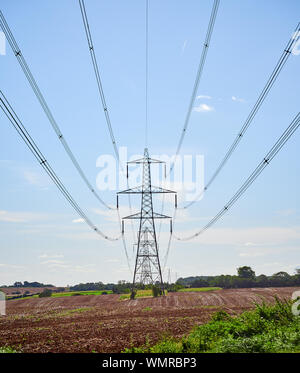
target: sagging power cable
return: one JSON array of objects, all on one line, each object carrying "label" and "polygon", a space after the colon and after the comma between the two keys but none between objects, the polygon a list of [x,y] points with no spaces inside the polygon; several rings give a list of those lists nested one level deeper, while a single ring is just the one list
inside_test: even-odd
[{"label": "sagging power cable", "polygon": [[287,128],[273,146],[263,159],[251,174],[233,196],[219,212],[199,231],[189,236],[181,238],[173,234],[176,239],[181,241],[185,241],[190,240],[198,236],[208,229],[218,221],[237,201],[246,191],[252,184],[261,173],[270,163],[290,138],[300,126],[300,111],[295,117]]},{"label": "sagging power cable", "polygon": [[101,204],[107,208],[111,210],[115,210],[115,208],[108,205],[99,195],[86,176],[83,170],[79,164],[74,154],[71,150],[56,121],[54,118],[52,113],[32,74],[26,61],[11,31],[8,25],[2,12],[0,10],[0,26],[3,31],[8,42],[22,69],[30,85],[38,100],[48,119],[58,138],[63,146],[65,150],[82,179],[89,189]]},{"label": "sagging power cable", "polygon": [[[172,172],[183,142],[189,122],[198,89],[203,70],[205,63],[208,50],[216,18],[220,0],[214,0],[209,22],[203,47],[194,84],[188,108],[186,115],[184,124],[174,159],[170,166],[168,173],[165,173],[164,178],[166,179],[168,175]],[[165,201],[165,194],[162,198],[161,209],[161,214],[163,214]],[[160,237],[162,222],[160,222],[159,227],[158,233],[158,237]],[[171,243],[171,233],[170,235],[167,252],[169,252]],[[174,211],[173,223],[176,216]]]},{"label": "sagging power cable", "polygon": [[[105,97],[101,77],[97,60],[91,32],[88,19],[86,10],[84,0],[79,0],[79,4],[83,23],[88,45],[93,67],[94,72],[101,101],[102,106],[104,113],[107,126],[110,136],[111,140],[118,163],[121,167],[123,173],[124,172],[124,168],[121,162],[120,163],[119,153],[112,126],[108,108]],[[123,235],[122,240],[126,256],[130,271],[132,272],[129,262],[129,258],[127,253],[125,237]],[[131,214],[132,208],[131,198],[128,194],[128,201],[130,212]],[[134,231],[133,222],[131,222],[132,233],[134,238]],[[121,221],[120,216],[118,211],[119,224],[121,228]],[[128,178],[126,180],[127,184],[127,188],[129,189]]]},{"label": "sagging power cable", "polygon": [[204,66],[213,30],[216,18],[220,0],[214,0],[213,6],[206,35],[199,64],[194,84],[192,93],[189,104],[187,113],[185,119],[184,125],[182,131],[176,151],[174,160],[170,167],[169,173],[171,173],[174,167],[176,160],[178,156],[185,136],[189,122],[198,89]]},{"label": "sagging power cable", "polygon": [[27,146],[36,159],[46,172],[62,194],[68,202],[79,215],[89,226],[94,232],[98,234],[105,239],[111,241],[116,241],[120,239],[121,235],[117,237],[110,237],[106,234],[101,231],[90,219],[77,203],[52,168],[26,129],[17,115],[4,95],[0,90],[0,105],[2,110],[16,130]]},{"label": "sagging power cable", "polygon": [[185,209],[191,206],[199,200],[211,185],[217,177],[237,147],[245,133],[249,127],[258,111],[263,103],[276,80],[281,71],[288,59],[294,47],[298,41],[300,37],[300,23],[299,23],[283,51],[276,65],[263,89],[260,94],[252,109],[247,118],[233,142],[224,157],[211,177],[204,187],[204,189],[197,195],[193,201],[191,201],[184,206],[178,208]]}]

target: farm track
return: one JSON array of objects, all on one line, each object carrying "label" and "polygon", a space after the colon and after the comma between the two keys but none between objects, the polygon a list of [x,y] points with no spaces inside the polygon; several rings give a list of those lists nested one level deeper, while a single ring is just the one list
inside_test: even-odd
[{"label": "farm track", "polygon": [[209,292],[188,292],[170,293],[164,298],[138,298],[134,300],[119,300],[119,295],[89,295],[72,297],[19,299],[7,301],[7,317],[0,317],[0,346],[10,345],[20,349],[24,352],[89,352],[93,351],[102,352],[118,352],[131,345],[139,346],[144,344],[148,341],[152,344],[159,340],[164,334],[178,338],[191,331],[194,326],[209,321],[211,314],[219,309],[223,309],[232,314],[237,314],[253,307],[253,301],[260,302],[264,299],[268,302],[273,302],[275,294],[282,299],[290,299],[292,294],[297,288],[289,288],[272,288],[232,289]]}]

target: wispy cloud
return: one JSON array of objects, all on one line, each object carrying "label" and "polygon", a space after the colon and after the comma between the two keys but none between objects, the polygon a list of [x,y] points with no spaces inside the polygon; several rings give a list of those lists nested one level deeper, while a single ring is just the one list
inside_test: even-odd
[{"label": "wispy cloud", "polygon": [[40,255],[39,258],[43,259],[62,258],[65,256],[61,254],[50,254],[50,255],[45,253],[45,254]]},{"label": "wispy cloud", "polygon": [[212,99],[212,97],[208,95],[200,95],[195,98],[197,99],[210,99],[208,100]]},{"label": "wispy cloud", "polygon": [[185,40],[182,46],[181,50],[181,54],[184,54],[185,48],[186,50],[187,40]]},{"label": "wispy cloud", "polygon": [[32,185],[37,187],[44,188],[50,185],[50,181],[45,175],[40,172],[35,171],[27,168],[23,168],[20,170],[22,175],[28,184]]},{"label": "wispy cloud", "polygon": [[14,265],[2,263],[0,263],[0,267],[2,268],[13,269],[22,269],[26,268],[24,266]]},{"label": "wispy cloud", "polygon": [[290,209],[278,210],[276,213],[281,216],[283,217],[287,217],[290,216],[295,215],[296,211],[296,209],[294,208],[288,208]]},{"label": "wispy cloud", "polygon": [[232,98],[232,101],[239,102],[243,103],[247,101],[245,99],[234,96],[230,97]]},{"label": "wispy cloud", "polygon": [[72,223],[80,223],[84,222],[84,219],[80,218],[72,220]]},{"label": "wispy cloud", "polygon": [[117,263],[121,261],[118,259],[107,259],[106,261],[105,259],[105,263]]},{"label": "wispy cloud", "polygon": [[33,221],[39,221],[46,218],[46,216],[42,214],[38,213],[30,212],[22,212],[10,211],[0,210],[0,221],[4,222],[19,223],[23,223]]},{"label": "wispy cloud", "polygon": [[214,107],[210,106],[206,104],[199,104],[198,106],[194,107],[194,111],[199,112],[209,112],[214,111]]},{"label": "wispy cloud", "polygon": [[52,260],[49,260],[41,262],[41,264],[62,264],[65,262],[61,260],[50,259]]},{"label": "wispy cloud", "polygon": [[[249,250],[254,250],[253,244],[257,239],[257,251],[261,250],[261,247],[294,247],[300,239],[300,226],[290,228],[274,226],[268,227],[258,227],[241,229],[237,228],[212,228],[196,238],[195,237],[195,242],[200,242],[207,245],[230,245],[245,251],[245,243],[248,243]],[[181,237],[189,236],[197,231],[197,229],[179,232],[176,234]]]}]

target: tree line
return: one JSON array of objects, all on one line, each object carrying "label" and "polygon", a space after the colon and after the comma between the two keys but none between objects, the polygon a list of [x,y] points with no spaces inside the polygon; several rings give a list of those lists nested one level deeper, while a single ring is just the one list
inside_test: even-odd
[{"label": "tree line", "polygon": [[286,272],[282,271],[275,273],[271,276],[267,276],[263,274],[257,276],[250,266],[244,266],[237,268],[237,275],[228,275],[206,276],[200,276],[181,278],[177,279],[177,284],[187,287],[211,287],[234,288],[264,287],[277,287],[300,286],[300,268],[297,268],[295,274],[291,275]]}]

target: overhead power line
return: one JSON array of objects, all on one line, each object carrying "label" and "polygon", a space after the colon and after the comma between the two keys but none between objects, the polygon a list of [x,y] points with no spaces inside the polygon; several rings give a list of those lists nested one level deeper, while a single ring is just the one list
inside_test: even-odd
[{"label": "overhead power line", "polygon": [[213,6],[206,35],[198,68],[189,105],[184,124],[182,131],[177,148],[174,160],[170,167],[169,173],[171,173],[174,167],[177,157],[179,153],[186,133],[196,96],[198,89],[199,84],[202,74],[210,42],[215,22],[219,5],[220,0],[214,0]]},{"label": "overhead power line", "polygon": [[111,123],[107,105],[106,102],[103,89],[97,61],[94,49],[94,47],[90,30],[84,2],[84,0],[79,0],[79,3],[83,21],[85,31],[88,43],[90,53],[94,70],[98,88],[101,99],[106,121],[110,136],[114,149],[114,151],[118,161],[119,161],[119,154]]},{"label": "overhead power line", "polygon": [[190,236],[186,237],[180,238],[174,235],[177,240],[184,241],[190,240],[200,235],[201,234],[217,222],[237,201],[246,191],[252,184],[261,173],[269,164],[299,127],[300,125],[300,111],[290,124],[277,141],[259,164],[243,184],[233,196],[220,211],[216,214],[214,218],[209,221],[202,229]]},{"label": "overhead power line", "polygon": [[[80,9],[81,13],[86,36],[90,53],[91,58],[96,80],[99,93],[101,100],[102,106],[105,116],[107,127],[108,128],[111,140],[117,160],[120,165],[123,172],[124,172],[123,166],[119,158],[119,153],[114,134],[111,122],[108,108],[105,97],[102,83],[97,60],[96,56],[88,19],[85,6],[84,0],[79,0]],[[126,242],[124,234],[122,237],[122,241],[124,249],[126,256],[127,262],[130,272],[132,272],[130,261],[127,250]],[[130,212],[132,211],[132,207],[131,198],[128,194],[128,200]],[[120,229],[122,230],[122,224],[118,208],[118,217]],[[133,223],[131,221],[131,226],[133,238],[135,238]],[[128,177],[126,180],[127,184],[127,188],[129,189]]]},{"label": "overhead power line", "polygon": [[148,17],[149,9],[149,1],[147,0],[146,1],[145,23],[145,147],[148,147],[148,60],[149,40],[148,42],[149,36],[149,29],[148,25],[149,15]]},{"label": "overhead power line", "polygon": [[120,239],[121,235],[117,237],[110,237],[104,233],[94,224],[77,203],[56,174],[28,132],[7,100],[1,90],[0,92],[0,104],[1,108],[5,114],[20,136],[26,144],[29,149],[60,191],[68,202],[85,222],[89,225],[91,229],[105,239],[111,241],[116,241]]},{"label": "overhead power line", "polygon": [[83,170],[79,164],[75,156],[71,150],[58,125],[53,116],[47,104],[45,99],[38,86],[16,41],[6,21],[2,12],[0,10],[0,26],[4,33],[8,42],[20,65],[31,87],[44,111],[48,119],[58,138],[62,144],[65,150],[82,179],[89,189],[101,204],[111,210],[115,209],[102,200],[86,176]]},{"label": "overhead power line", "polygon": [[203,190],[197,195],[193,201],[191,201],[181,208],[185,209],[189,207],[199,200],[199,199],[207,190],[217,177],[237,147],[245,133],[249,127],[258,111],[263,103],[276,80],[283,67],[287,61],[290,55],[300,36],[300,23],[299,23],[283,51],[276,65],[263,89],[258,98],[251,111],[239,132],[235,139],[217,168],[206,184]]},{"label": "overhead power line", "polygon": [[[173,161],[168,172],[168,175],[165,172],[164,178],[166,179],[169,174],[171,173],[174,167],[182,145],[186,132],[195,100],[198,89],[204,66],[214,26],[220,1],[218,0],[214,0],[209,22],[206,34],[205,41],[203,46],[198,68],[188,108],[183,128],[177,148],[175,156]],[[161,214],[164,212],[165,194],[162,198],[161,210]],[[158,233],[158,237],[160,237],[161,227],[162,223],[160,222]],[[171,234],[170,236],[168,246],[168,252],[171,244]],[[176,211],[175,209],[173,219],[175,219],[176,215]]]}]

